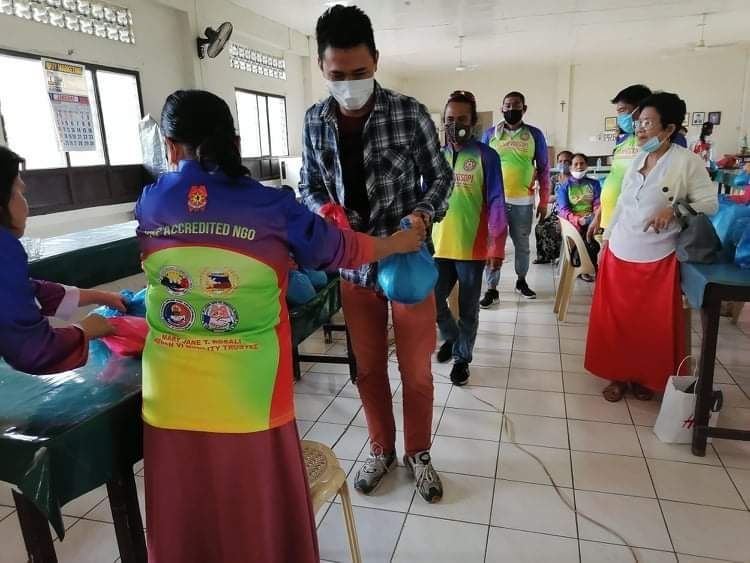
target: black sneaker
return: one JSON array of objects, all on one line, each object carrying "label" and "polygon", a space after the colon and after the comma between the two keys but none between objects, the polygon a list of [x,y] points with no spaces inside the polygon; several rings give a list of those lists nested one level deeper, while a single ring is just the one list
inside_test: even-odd
[{"label": "black sneaker", "polygon": [[480,301],[480,307],[485,309],[490,307],[494,303],[499,301],[499,292],[495,289],[488,289],[483,297]]},{"label": "black sneaker", "polygon": [[469,369],[469,365],[465,362],[456,362],[453,366],[450,374],[450,378],[453,384],[457,386],[462,386],[466,384],[469,378],[470,374]]},{"label": "black sneaker", "polygon": [[527,299],[536,299],[537,295],[534,291],[530,289],[525,279],[518,279],[516,285],[516,292],[520,293],[524,297]]},{"label": "black sneaker", "polygon": [[453,354],[453,350],[454,342],[447,340],[441,345],[437,355],[437,359],[439,363],[444,363],[451,359]]}]

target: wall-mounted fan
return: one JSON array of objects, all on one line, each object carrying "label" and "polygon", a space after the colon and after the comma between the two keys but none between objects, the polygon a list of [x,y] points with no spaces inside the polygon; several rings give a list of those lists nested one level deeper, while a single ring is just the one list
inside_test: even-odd
[{"label": "wall-mounted fan", "polygon": [[220,54],[226,43],[232,35],[233,27],[230,22],[224,22],[215,30],[209,27],[204,32],[206,37],[198,37],[196,40],[197,44],[198,58],[203,59],[206,55],[210,58],[214,58]]}]

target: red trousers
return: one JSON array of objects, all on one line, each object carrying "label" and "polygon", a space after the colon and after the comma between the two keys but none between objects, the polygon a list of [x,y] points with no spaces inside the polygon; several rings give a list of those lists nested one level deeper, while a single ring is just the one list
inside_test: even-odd
[{"label": "red trousers", "polygon": [[[388,300],[373,290],[342,281],[342,299],[345,318],[357,364],[357,384],[366,417],[372,452],[387,454],[395,450],[396,430],[392,404],[392,393],[388,377]],[[433,385],[431,367],[431,356],[436,346],[436,309],[433,293],[424,302],[414,305],[405,305],[391,302],[396,349],[403,390],[403,410],[406,453],[410,455],[430,449],[433,399]]]}]

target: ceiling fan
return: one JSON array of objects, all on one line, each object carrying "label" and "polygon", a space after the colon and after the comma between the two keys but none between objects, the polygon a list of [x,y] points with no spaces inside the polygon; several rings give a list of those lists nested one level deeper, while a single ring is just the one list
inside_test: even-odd
[{"label": "ceiling fan", "polygon": [[707,25],[706,21],[707,13],[702,13],[700,16],[700,22],[696,25],[700,29],[699,36],[696,42],[691,42],[683,48],[674,49],[666,51],[666,58],[684,55],[699,54],[704,54],[712,50],[738,46],[739,42],[733,42],[718,44],[707,44],[704,37],[705,29]]},{"label": "ceiling fan", "polygon": [[459,35],[458,37],[459,45],[458,43],[459,55],[459,59],[458,64],[454,69],[459,72],[470,71],[475,70],[479,68],[479,64],[465,64],[463,60],[463,45],[464,35]]}]

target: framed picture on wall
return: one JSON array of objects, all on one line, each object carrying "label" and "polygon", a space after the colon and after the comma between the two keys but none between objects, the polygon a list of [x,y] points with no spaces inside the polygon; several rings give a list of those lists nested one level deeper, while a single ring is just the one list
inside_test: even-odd
[{"label": "framed picture on wall", "polygon": [[721,122],[721,112],[716,111],[718,112],[709,112],[708,115],[708,121],[714,125],[719,125]]},{"label": "framed picture on wall", "polygon": [[698,126],[702,125],[705,121],[706,116],[705,112],[693,112],[692,117],[692,125],[694,126]]},{"label": "framed picture on wall", "polygon": [[605,131],[616,131],[617,129],[617,117],[605,117],[605,128],[604,126]]}]

